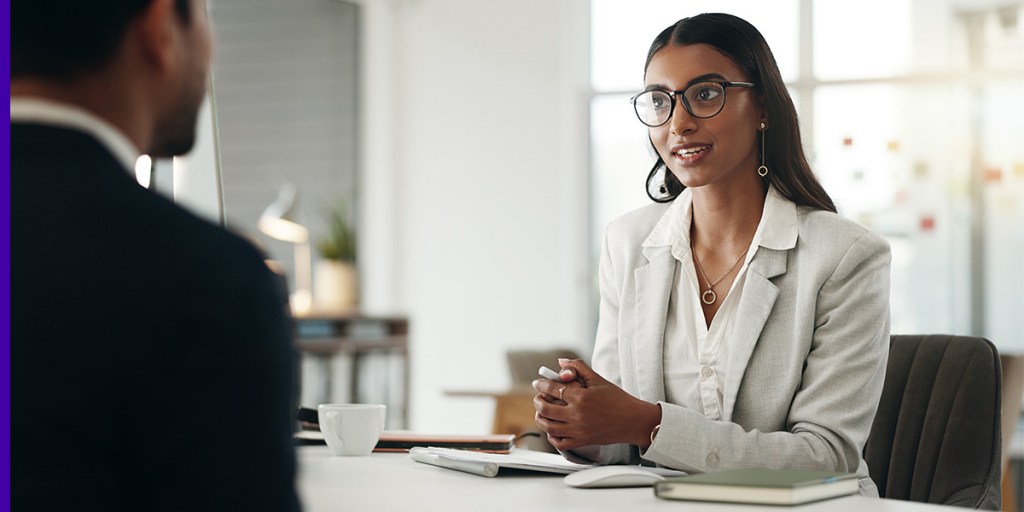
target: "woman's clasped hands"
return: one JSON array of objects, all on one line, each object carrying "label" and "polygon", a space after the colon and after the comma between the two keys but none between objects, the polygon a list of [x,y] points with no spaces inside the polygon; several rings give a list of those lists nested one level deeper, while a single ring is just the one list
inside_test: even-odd
[{"label": "woman's clasped hands", "polygon": [[534,398],[536,424],[547,434],[548,440],[557,450],[564,451],[586,446],[626,443],[646,448],[650,443],[650,433],[660,422],[661,411],[659,406],[636,398],[602,377],[581,360],[560,359],[559,381],[544,379],[533,380],[533,386],[539,394]]}]

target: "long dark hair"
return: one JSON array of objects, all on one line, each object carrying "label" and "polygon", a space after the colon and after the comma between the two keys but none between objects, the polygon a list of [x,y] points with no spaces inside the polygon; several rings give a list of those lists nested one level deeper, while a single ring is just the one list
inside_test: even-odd
[{"label": "long dark hair", "polygon": [[[666,45],[708,44],[727,56],[738,65],[750,80],[756,83],[767,118],[769,128],[760,134],[764,137],[765,163],[770,170],[766,178],[781,194],[796,204],[836,212],[835,205],[813,173],[803,152],[796,110],[770,49],[760,32],[750,23],[733,15],[718,13],[705,13],[678,21],[661,32],[651,45],[644,68],[645,73],[654,55]],[[686,188],[667,168],[655,150],[657,160],[647,177],[646,185],[647,193],[655,202],[671,202]]]}]

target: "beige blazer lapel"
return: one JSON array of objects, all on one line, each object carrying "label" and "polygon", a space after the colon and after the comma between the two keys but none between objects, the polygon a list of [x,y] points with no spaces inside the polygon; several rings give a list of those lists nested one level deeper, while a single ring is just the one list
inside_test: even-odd
[{"label": "beige blazer lapel", "polygon": [[786,271],[788,251],[760,247],[748,267],[740,303],[735,313],[734,339],[731,341],[723,393],[722,421],[731,421],[738,392],[750,357],[778,295],[778,288],[770,280]]},{"label": "beige blazer lapel", "polygon": [[663,364],[664,336],[670,298],[676,267],[676,260],[671,253],[671,246],[644,247],[643,252],[649,263],[634,270],[636,301],[635,317],[636,321],[633,343],[639,398],[653,402],[665,400]]}]

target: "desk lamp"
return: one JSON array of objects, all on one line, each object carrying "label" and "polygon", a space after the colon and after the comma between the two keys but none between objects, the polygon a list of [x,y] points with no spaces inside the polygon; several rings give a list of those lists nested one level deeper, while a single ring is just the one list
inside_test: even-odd
[{"label": "desk lamp", "polygon": [[277,199],[266,208],[258,222],[258,228],[266,235],[278,240],[294,244],[295,276],[296,289],[290,298],[290,304],[293,314],[300,315],[308,313],[312,305],[311,282],[311,254],[308,229],[297,222],[297,192],[295,186],[290,183],[285,183],[281,188]]}]

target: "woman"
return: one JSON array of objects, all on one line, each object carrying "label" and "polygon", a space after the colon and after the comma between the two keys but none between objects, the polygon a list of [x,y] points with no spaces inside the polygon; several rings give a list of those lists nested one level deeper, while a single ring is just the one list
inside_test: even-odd
[{"label": "woman", "polygon": [[748,22],[726,14],[705,14],[681,20],[658,35],[650,49],[645,68],[645,91],[632,100],[659,158],[646,181],[653,203],[609,224],[600,269],[601,308],[592,369],[581,361],[561,361],[561,381],[535,380],[537,420],[550,442],[572,460],[602,464],[633,464],[644,461],[691,472],[746,468],[822,469],[860,473],[862,494],[878,496],[861,455],[882,388],[889,336],[889,247],[882,237],[836,214],[834,205],[812,173],[802,151],[796,113],[772,55],[761,34]]}]

